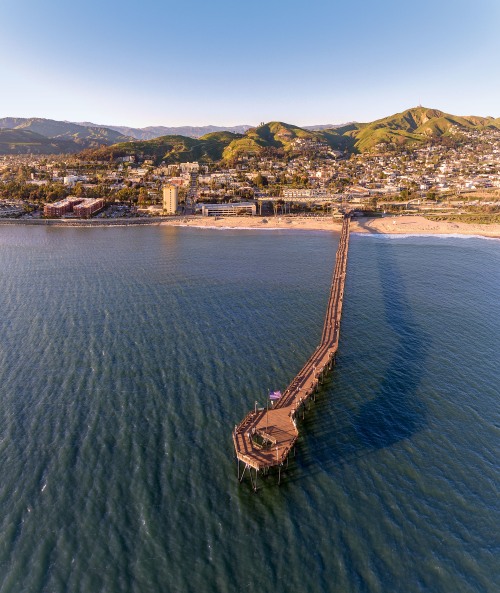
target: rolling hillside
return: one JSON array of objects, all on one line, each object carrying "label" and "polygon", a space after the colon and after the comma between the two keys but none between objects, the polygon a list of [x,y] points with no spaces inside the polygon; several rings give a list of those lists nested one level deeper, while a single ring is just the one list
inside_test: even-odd
[{"label": "rolling hillside", "polygon": [[242,136],[229,132],[214,132],[196,139],[178,135],[167,135],[152,140],[121,143],[91,151],[86,151],[84,155],[96,158],[106,158],[132,155],[151,158],[157,162],[176,163],[181,162],[198,161],[207,163],[216,162],[222,159],[224,149],[233,141]]},{"label": "rolling hillside", "polygon": [[413,145],[422,143],[430,139],[449,136],[456,132],[493,129],[500,129],[497,119],[472,116],[461,117],[448,114],[438,110],[418,107],[369,123],[360,124],[356,123],[326,131],[333,136],[338,135],[351,139],[352,149],[357,152],[366,152],[381,144],[393,143],[403,145]]},{"label": "rolling hillside", "polygon": [[265,148],[270,148],[281,149],[287,152],[291,152],[293,148],[293,141],[297,139],[306,139],[316,142],[325,142],[325,137],[321,132],[311,131],[292,125],[281,122],[271,122],[258,127],[249,129],[242,137],[231,142],[224,151],[224,158],[228,160],[244,154],[259,154]]},{"label": "rolling hillside", "polygon": [[[9,128],[10,132],[25,132],[25,135],[3,134],[0,146],[0,154],[27,153],[33,146],[33,152],[42,153],[45,147],[47,154],[85,151],[85,156],[107,157],[134,154],[170,163],[195,160],[203,162],[214,162],[222,159],[230,161],[241,156],[265,154],[289,155],[293,153],[299,139],[310,142],[311,146],[320,143],[334,149],[352,153],[379,150],[388,145],[404,146],[417,146],[430,140],[460,135],[465,132],[500,130],[500,118],[471,116],[456,116],[434,109],[417,107],[368,123],[353,122],[344,125],[312,130],[277,121],[264,124],[246,130],[243,134],[220,129],[196,138],[190,136],[215,126],[195,128],[185,127],[186,135],[170,134],[138,141],[111,128],[38,118],[0,118],[0,128]],[[144,134],[167,130],[172,128],[143,128]],[[132,132],[136,133],[136,128],[119,128]]]},{"label": "rolling hillside", "polygon": [[333,149],[351,152],[366,152],[382,145],[393,144],[407,146],[418,145],[431,139],[450,136],[462,132],[495,129],[500,130],[499,119],[471,116],[454,116],[438,110],[418,107],[369,123],[359,123],[355,122],[327,129],[315,130],[305,129],[280,122],[272,122],[249,130],[239,139],[232,142],[224,151],[224,158],[229,159],[246,154],[260,154],[265,147],[280,148],[289,153],[293,148],[293,140],[299,138],[325,143]]},{"label": "rolling hillside", "polygon": [[121,143],[94,151],[91,155],[106,157],[133,154],[140,156],[148,156],[158,161],[163,160],[168,163],[196,160],[203,162],[214,162],[222,159],[227,162],[239,157],[257,155],[265,153],[285,156],[293,153],[296,147],[296,140],[310,141],[312,146],[319,143],[334,149],[352,153],[369,151],[390,144],[405,146],[417,146],[434,138],[444,137],[460,132],[480,130],[500,130],[499,119],[470,116],[464,117],[454,116],[437,110],[418,107],[369,123],[360,123],[354,122],[329,129],[309,130],[281,122],[270,122],[248,130],[243,134],[236,134],[229,132],[217,132],[194,139],[179,135],[165,136],[151,140]]}]

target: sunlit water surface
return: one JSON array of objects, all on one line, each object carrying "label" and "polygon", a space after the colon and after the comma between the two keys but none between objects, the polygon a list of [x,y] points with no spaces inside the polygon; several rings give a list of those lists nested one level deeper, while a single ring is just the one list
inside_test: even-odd
[{"label": "sunlit water surface", "polygon": [[275,476],[260,481],[258,494],[237,481],[230,430],[256,402],[264,406],[268,389],[284,388],[319,342],[338,234],[289,231],[219,231],[154,227],[66,229],[0,226],[0,593],[119,592],[373,592],[491,592],[500,590],[498,477],[500,346],[500,242],[471,238],[352,236],[338,364],[303,423],[297,453],[278,488]]}]

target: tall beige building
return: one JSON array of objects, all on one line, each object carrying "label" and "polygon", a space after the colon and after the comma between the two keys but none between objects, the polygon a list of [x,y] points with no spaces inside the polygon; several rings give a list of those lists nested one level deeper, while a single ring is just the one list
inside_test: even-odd
[{"label": "tall beige building", "polygon": [[163,185],[163,212],[166,214],[175,214],[177,209],[178,203],[178,187],[173,185]]}]

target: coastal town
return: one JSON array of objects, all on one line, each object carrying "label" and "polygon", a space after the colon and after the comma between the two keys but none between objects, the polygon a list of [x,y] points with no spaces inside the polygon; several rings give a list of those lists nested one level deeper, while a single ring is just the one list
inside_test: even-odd
[{"label": "coastal town", "polygon": [[159,161],[146,154],[128,155],[113,159],[85,158],[81,155],[61,155],[53,156],[22,154],[0,156],[0,218],[27,221],[55,219],[71,220],[82,219],[88,220],[139,219],[144,221],[175,217],[282,216],[316,215],[341,218],[346,206],[376,216],[396,213],[459,217],[464,221],[497,222],[500,211],[500,132],[496,130],[462,131],[460,147],[453,140],[453,136],[411,147],[390,147],[381,145],[368,152],[357,154],[336,150],[321,142],[298,138],[293,140],[290,151],[267,150],[259,154],[243,154],[229,162],[223,160],[215,163]]},{"label": "coastal town", "polygon": [[0,593],[500,593],[499,549],[500,207],[500,0],[261,2],[151,0],[147,2],[6,0],[0,9]]}]

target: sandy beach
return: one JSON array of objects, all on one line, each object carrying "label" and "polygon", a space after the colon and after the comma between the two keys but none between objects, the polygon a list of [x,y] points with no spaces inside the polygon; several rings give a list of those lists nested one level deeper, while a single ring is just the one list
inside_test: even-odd
[{"label": "sandy beach", "polygon": [[[0,225],[39,225],[77,227],[105,226],[153,225],[216,229],[300,230],[309,231],[341,231],[342,220],[329,217],[286,216],[276,217],[241,216],[223,217],[176,216],[169,218],[137,218],[93,219],[89,220],[77,219],[0,219]],[[403,216],[388,216],[381,218],[355,217],[351,225],[351,233],[417,235],[459,235],[482,236],[492,238],[500,238],[500,224],[474,224],[429,220],[421,216],[407,215]]]},{"label": "sandy beach", "polygon": [[[389,216],[382,218],[368,218],[362,217],[354,219],[351,228],[351,232],[360,233],[397,234],[408,234],[417,235],[440,234],[480,235],[485,237],[500,238],[500,224],[473,224],[439,221],[431,221],[421,216]],[[161,225],[185,226],[189,227],[229,229],[265,229],[269,230],[282,229],[329,231],[333,230],[341,232],[341,220],[328,217],[257,217],[243,216],[239,217],[206,218],[198,217],[178,217],[163,221]]]}]

